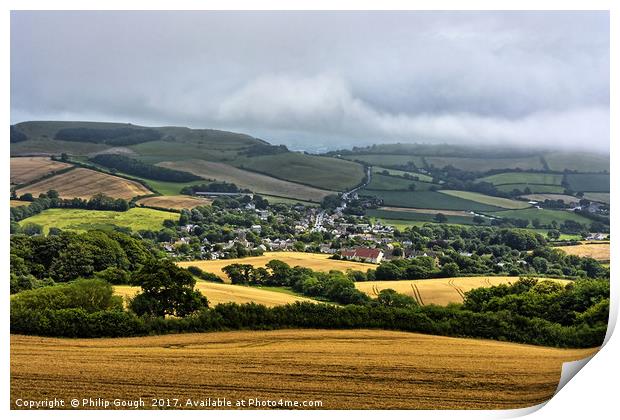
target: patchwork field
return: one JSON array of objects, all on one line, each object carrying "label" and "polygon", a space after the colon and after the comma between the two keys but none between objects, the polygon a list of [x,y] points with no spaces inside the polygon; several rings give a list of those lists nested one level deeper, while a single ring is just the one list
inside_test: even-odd
[{"label": "patchwork field", "polygon": [[609,171],[610,167],[610,157],[608,156],[583,152],[556,152],[543,155],[550,169],[556,171],[563,171],[566,169],[583,172],[600,172],[605,170]]},{"label": "patchwork field", "polygon": [[584,198],[588,199],[588,200],[610,204],[610,193],[600,193],[588,192],[584,194]]},{"label": "patchwork field", "polygon": [[343,158],[349,160],[355,160],[378,166],[406,166],[412,161],[416,167],[425,167],[422,157],[403,154],[352,154],[350,155],[344,155]]},{"label": "patchwork field", "polygon": [[[519,277],[503,276],[505,277],[462,277],[416,280],[373,281],[363,282],[356,282],[356,288],[361,291],[372,297],[376,297],[381,290],[386,289],[392,289],[398,292],[415,298],[419,304],[424,305],[434,304],[444,306],[451,303],[462,303],[465,292],[475,288],[495,286],[501,284],[513,283],[518,281]],[[566,280],[554,280],[563,283],[569,282]]]},{"label": "patchwork field", "polygon": [[473,158],[451,157],[426,157],[427,164],[432,165],[438,168],[442,168],[446,166],[452,166],[459,169],[473,171],[483,172],[496,169],[543,169],[539,156],[531,156],[529,157],[505,158]]},{"label": "patchwork field", "polygon": [[34,216],[22,220],[19,224],[34,223],[43,226],[44,233],[48,232],[50,227],[56,227],[64,230],[68,230],[80,232],[97,229],[106,230],[112,230],[115,226],[129,228],[134,231],[145,230],[150,230],[159,231],[163,226],[163,221],[167,219],[178,220],[179,214],[147,208],[140,208],[136,207],[124,212],[107,211],[74,209],[48,209]]},{"label": "patchwork field", "polygon": [[530,194],[522,196],[522,197],[532,201],[537,201],[542,202],[546,200],[563,200],[565,204],[579,203],[580,199],[576,197],[564,194]]},{"label": "patchwork field", "polygon": [[151,194],[152,192],[138,182],[92,170],[84,168],[77,168],[65,173],[60,174],[25,187],[16,191],[18,195],[29,193],[36,197],[41,193],[45,193],[50,190],[56,190],[62,198],[80,198],[87,199],[98,193],[103,193],[111,197],[117,198],[128,199],[138,196]]},{"label": "patchwork field", "polygon": [[340,191],[348,190],[360,184],[364,175],[364,168],[360,164],[339,159],[291,152],[272,155],[267,155],[238,159],[233,163],[235,166],[270,175],[276,178],[327,190]]},{"label": "patchwork field", "polygon": [[567,174],[567,180],[570,186],[574,191],[591,192],[610,192],[610,178],[609,174]]},{"label": "patchwork field", "polygon": [[62,162],[53,161],[48,157],[12,157],[10,160],[10,184],[13,185],[28,183],[55,172],[72,167],[72,165]]},{"label": "patchwork field", "polygon": [[496,189],[502,192],[510,193],[515,190],[518,190],[522,192],[527,188],[533,193],[551,193],[560,194],[564,193],[565,189],[563,186],[557,185],[551,185],[529,184],[504,184],[500,185],[496,185]]},{"label": "patchwork field", "polygon": [[590,257],[600,261],[604,261],[606,262],[610,261],[610,242],[599,242],[593,243],[583,242],[579,245],[557,247],[557,249],[560,249],[570,255],[576,255],[580,257]]},{"label": "patchwork field", "polygon": [[374,174],[371,179],[371,181],[366,187],[366,189],[371,190],[408,190],[412,184],[415,185],[415,191],[423,191],[428,190],[433,186],[438,186],[438,185],[430,183],[406,179],[398,177],[379,174]]},{"label": "patchwork field", "polygon": [[[195,288],[208,298],[210,305],[233,302],[238,304],[251,303],[261,304],[270,307],[292,303],[300,301],[311,302],[315,300],[287,293],[253,287],[237,285],[213,283],[202,281],[197,281]],[[114,293],[124,297],[131,298],[141,291],[139,286],[114,286]]]},{"label": "patchwork field", "polygon": [[386,208],[379,209],[368,210],[366,214],[370,217],[381,219],[382,221],[389,220],[411,221],[424,222],[434,222],[436,214],[441,213],[447,217],[447,223],[458,224],[474,224],[472,215],[462,211],[443,210],[411,209],[405,209],[401,211],[389,210],[382,210]]},{"label": "patchwork field", "polygon": [[16,399],[41,400],[54,397],[68,401],[73,398],[96,397],[108,400],[136,400],[142,397],[150,409],[151,398],[179,399],[184,409],[187,399],[198,400],[224,398],[234,401],[244,399],[322,401],[321,409],[503,409],[533,406],[551,398],[559,382],[562,363],[587,357],[597,349],[568,350],[493,341],[443,337],[401,332],[369,330],[280,330],[276,331],[243,331],[109,339],[61,339],[12,335],[10,339],[11,393],[12,409]]},{"label": "patchwork field", "polygon": [[522,209],[530,207],[532,206],[526,202],[491,196],[475,192],[451,190],[441,190],[440,192],[444,194],[480,203],[503,208],[508,209]]},{"label": "patchwork field", "polygon": [[366,271],[371,268],[375,268],[377,265],[350,261],[336,260],[329,259],[330,255],[324,254],[297,252],[265,252],[262,256],[232,259],[218,260],[208,260],[182,261],[177,264],[182,267],[195,266],[200,268],[204,271],[213,273],[226,280],[228,279],[226,275],[221,269],[226,266],[235,263],[246,264],[250,264],[256,267],[263,266],[270,261],[276,259],[284,262],[288,264],[292,267],[297,266],[301,266],[309,268],[313,270],[325,272],[331,270],[345,271],[348,269]]},{"label": "patchwork field", "polygon": [[317,202],[320,202],[324,197],[333,193],[333,192],[282,180],[237,168],[233,166],[221,163],[198,160],[187,160],[189,161],[171,162],[163,162],[158,165],[169,168],[188,171],[208,179],[214,179],[233,183],[240,187],[249,189],[255,192],[284,197],[288,197]]},{"label": "patchwork field", "polygon": [[532,184],[555,185],[561,185],[563,177],[563,174],[541,173],[517,172],[506,172],[492,175],[478,179],[481,182],[488,182],[495,185],[512,184]]},{"label": "patchwork field", "polygon": [[199,206],[210,205],[212,201],[208,199],[195,197],[184,195],[179,195],[175,196],[161,196],[149,197],[138,200],[137,204],[141,206],[158,208],[179,210],[184,209],[191,209]]},{"label": "patchwork field", "polygon": [[433,191],[415,191],[411,192],[399,191],[386,191],[368,190],[364,189],[360,191],[360,195],[365,195],[374,196],[383,200],[384,205],[390,207],[403,207],[432,209],[474,211],[482,212],[503,210],[501,207],[481,203]]},{"label": "patchwork field", "polygon": [[379,174],[386,170],[389,175],[398,176],[403,176],[407,174],[413,177],[418,177],[418,181],[428,182],[432,182],[432,178],[431,176],[415,172],[406,171],[393,169],[377,166],[372,167],[373,174]]}]

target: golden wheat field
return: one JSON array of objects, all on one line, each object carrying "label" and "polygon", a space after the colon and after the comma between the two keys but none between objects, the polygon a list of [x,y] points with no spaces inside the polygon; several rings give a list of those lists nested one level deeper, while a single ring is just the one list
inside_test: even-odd
[{"label": "golden wheat field", "polygon": [[610,261],[610,242],[595,242],[591,243],[583,242],[579,245],[567,246],[556,247],[571,255],[575,255],[581,257],[590,257],[600,261]]},{"label": "golden wheat field", "polygon": [[347,271],[347,269],[358,270],[365,272],[371,268],[376,268],[376,264],[363,263],[351,261],[335,260],[329,259],[330,255],[326,254],[295,252],[265,252],[262,256],[233,259],[215,260],[200,260],[179,262],[178,265],[185,268],[189,266],[196,266],[200,268],[204,271],[213,273],[228,281],[229,280],[225,273],[220,270],[225,266],[236,263],[245,264],[250,264],[256,267],[263,266],[271,260],[277,259],[286,263],[292,267],[297,266],[302,266],[317,271],[325,272],[331,270]]},{"label": "golden wheat field", "polygon": [[[197,281],[195,288],[208,298],[210,305],[233,302],[238,304],[249,303],[261,304],[270,307],[292,303],[300,301],[312,302],[315,300],[282,292],[254,287],[226,284],[213,283],[202,281]],[[140,287],[134,286],[114,286],[114,294],[129,298],[134,296],[140,291]]]},{"label": "golden wheat field", "polygon": [[[414,297],[421,305],[435,304],[444,306],[450,303],[462,303],[465,292],[475,288],[495,286],[500,284],[515,283],[520,277],[506,277],[463,277],[414,280],[374,281],[360,282],[356,282],[356,288],[361,291],[372,297],[376,297],[381,290],[386,289],[392,289],[398,292]],[[567,284],[568,280],[547,279]]]},{"label": "golden wheat field", "polygon": [[98,193],[103,193],[110,197],[126,199],[130,199],[136,196],[152,194],[152,192],[142,185],[134,181],[92,170],[84,168],[77,168],[68,172],[45,179],[41,181],[18,190],[16,194],[32,193],[35,197],[52,189],[58,191],[59,195],[64,198],[80,198],[87,199]]},{"label": "golden wheat field", "polygon": [[30,202],[24,201],[14,200],[10,200],[10,207],[13,207],[26,206],[30,204]]},{"label": "golden wheat field", "polygon": [[177,408],[187,408],[186,399],[199,400],[225,398],[234,401],[243,399],[321,401],[323,409],[508,409],[535,405],[551,398],[558,384],[562,363],[587,357],[597,349],[566,350],[485,340],[452,338],[401,332],[370,330],[280,330],[276,331],[243,331],[111,339],[61,339],[12,335],[10,344],[11,362],[11,404],[14,409],[16,399],[38,400],[47,398],[72,399],[92,398],[134,400],[142,398],[149,409],[152,399],[180,399]]},{"label": "golden wheat field", "polygon": [[52,161],[49,157],[14,157],[10,159],[10,183],[13,185],[31,182],[48,174],[73,166],[63,162]]},{"label": "golden wheat field", "polygon": [[149,207],[169,209],[179,210],[184,209],[191,209],[199,206],[210,205],[212,201],[208,199],[188,196],[184,195],[176,195],[174,196],[160,196],[148,197],[138,200],[137,204],[142,206]]}]

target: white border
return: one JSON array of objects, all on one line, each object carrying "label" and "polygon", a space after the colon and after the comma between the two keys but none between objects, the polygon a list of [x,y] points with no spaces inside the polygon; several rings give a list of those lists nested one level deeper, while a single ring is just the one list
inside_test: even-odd
[{"label": "white border", "polygon": [[[53,2],[40,0],[4,0],[4,12],[0,18],[0,31],[2,35],[1,50],[4,64],[0,69],[2,73],[2,112],[5,129],[10,123],[10,10],[227,10],[450,10],[610,10],[611,28],[611,115],[618,110],[618,87],[613,75],[618,73],[618,17],[620,6],[612,0],[593,0],[589,1],[571,0],[530,0],[512,1],[471,0],[467,2],[454,0],[421,1],[385,0],[380,2],[364,0],[351,1],[303,0],[290,1],[276,0],[258,2],[250,0],[212,1],[202,0],[153,0],[145,3],[116,0],[103,1],[95,0],[86,2],[74,0],[62,0]],[[534,419],[560,418],[565,419],[608,418],[617,413],[618,401],[617,388],[620,363],[615,355],[619,353],[620,345],[617,338],[611,337],[607,344],[574,379],[569,382],[552,400],[529,416]],[[524,415],[534,409],[506,411],[394,411],[390,412],[366,411],[348,413],[303,411],[294,413],[277,411],[271,412],[258,411],[246,412],[233,411],[213,412],[173,411],[174,415],[202,419],[213,416],[223,420],[251,417],[255,419],[270,418],[288,418],[292,415],[299,418],[335,418],[343,415],[378,418],[386,414],[397,419],[414,418],[452,419],[457,418],[469,419],[502,418]],[[1,323],[3,333],[2,357],[2,373],[3,409],[9,411],[9,347],[8,296],[7,292]],[[58,411],[39,412],[27,411],[11,411],[10,416],[17,418],[81,418],[85,413]],[[169,412],[92,412],[87,414],[96,418],[124,417],[139,418],[167,416]],[[9,264],[8,239],[8,223],[2,225],[2,250],[0,256],[5,271],[4,290],[8,289],[7,269]],[[616,286],[615,269],[612,265],[612,310],[611,323],[616,324],[620,295]],[[5,133],[3,143],[5,164],[0,166],[5,182],[9,180],[9,143]],[[612,209],[617,209],[618,183],[611,177]],[[618,146],[611,142],[611,159],[612,175],[618,159]],[[611,140],[618,137],[617,122],[611,118]],[[612,247],[612,259],[617,262],[618,248],[613,242]],[[0,206],[4,220],[8,221],[8,206]],[[618,230],[612,222],[612,237],[616,237]]]}]

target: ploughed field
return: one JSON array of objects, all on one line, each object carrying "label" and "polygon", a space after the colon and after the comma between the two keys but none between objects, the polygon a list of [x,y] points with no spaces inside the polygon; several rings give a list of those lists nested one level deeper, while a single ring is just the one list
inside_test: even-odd
[{"label": "ploughed field", "polygon": [[[315,302],[314,300],[282,291],[272,290],[255,287],[227,284],[221,284],[202,281],[197,281],[195,289],[200,291],[203,295],[207,297],[211,306],[223,303],[229,303],[231,302],[240,304],[249,303],[254,303],[264,305],[270,307],[288,304],[298,302]],[[133,297],[142,290],[137,286],[123,286],[114,286],[114,293],[129,299]]]},{"label": "ploughed field", "polygon": [[[422,305],[434,304],[444,306],[451,303],[462,303],[465,292],[477,288],[496,286],[502,284],[514,283],[519,280],[519,277],[511,276],[502,276],[494,277],[488,276],[486,277],[462,277],[414,280],[396,280],[356,282],[355,284],[357,289],[374,298],[384,289],[392,289],[400,293],[413,297]],[[569,280],[547,279],[566,284]]]},{"label": "ploughed field", "polygon": [[136,196],[152,194],[152,192],[138,182],[96,171],[84,168],[77,168],[67,172],[50,177],[22,188],[16,191],[19,196],[26,193],[30,193],[35,197],[50,190],[56,190],[62,198],[78,198],[88,199],[98,193],[103,193],[108,196],[115,198],[120,198],[128,200]]},{"label": "ploughed field", "polygon": [[48,157],[15,157],[10,159],[10,181],[11,185],[28,183],[47,175],[70,167],[73,165],[61,162],[53,161]]},{"label": "ploughed field", "polygon": [[196,266],[207,272],[210,272],[219,276],[226,281],[230,281],[221,268],[231,264],[250,264],[256,267],[263,267],[270,261],[275,259],[289,264],[291,267],[298,266],[306,267],[316,271],[320,271],[324,272],[332,270],[345,271],[349,269],[354,270],[359,270],[365,272],[369,269],[376,268],[376,264],[363,263],[359,262],[329,259],[330,255],[325,254],[298,252],[266,252],[261,256],[232,259],[187,261],[179,262],[178,265],[185,268],[189,266]]},{"label": "ploughed field", "polygon": [[321,409],[507,409],[536,405],[551,398],[558,384],[563,362],[581,359],[593,353],[595,349],[559,349],[494,341],[443,337],[402,332],[371,330],[280,330],[276,331],[243,331],[109,339],[62,339],[11,335],[11,404],[14,409],[16,399],[37,400],[52,398],[64,399],[68,403],[73,398],[144,400],[148,409],[152,399],[179,399],[177,408],[187,408],[186,399],[199,400],[225,398],[234,402],[242,399],[322,401]]},{"label": "ploughed field", "polygon": [[183,195],[175,195],[173,196],[158,196],[148,197],[138,200],[137,203],[140,206],[157,208],[178,210],[185,209],[191,209],[200,206],[210,205],[212,201],[208,199]]}]

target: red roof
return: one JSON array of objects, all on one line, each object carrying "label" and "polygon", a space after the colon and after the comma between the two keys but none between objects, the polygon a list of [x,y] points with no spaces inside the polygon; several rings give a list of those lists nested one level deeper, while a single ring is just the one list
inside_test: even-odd
[{"label": "red roof", "polygon": [[342,251],[341,255],[347,257],[355,258],[354,257],[365,259],[377,259],[381,252],[379,249],[373,248],[357,248],[355,249]]}]

